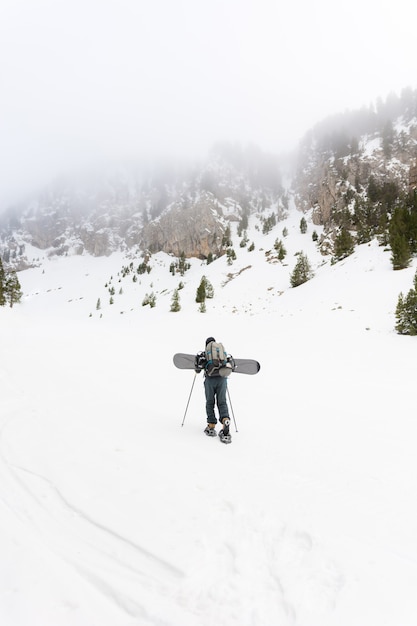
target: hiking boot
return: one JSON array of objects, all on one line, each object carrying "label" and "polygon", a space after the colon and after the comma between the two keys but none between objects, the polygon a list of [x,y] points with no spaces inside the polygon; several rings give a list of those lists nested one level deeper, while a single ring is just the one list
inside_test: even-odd
[{"label": "hiking boot", "polygon": [[215,429],[215,424],[210,423],[209,422],[204,430],[204,432],[207,436],[214,437],[218,434],[217,433]]}]

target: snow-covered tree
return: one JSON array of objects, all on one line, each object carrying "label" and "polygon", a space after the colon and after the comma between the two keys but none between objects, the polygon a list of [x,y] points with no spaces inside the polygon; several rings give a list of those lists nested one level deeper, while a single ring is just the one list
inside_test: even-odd
[{"label": "snow-covered tree", "polygon": [[309,261],[306,255],[301,251],[298,256],[298,260],[290,277],[290,283],[292,287],[296,287],[306,282],[311,279],[314,275]]}]

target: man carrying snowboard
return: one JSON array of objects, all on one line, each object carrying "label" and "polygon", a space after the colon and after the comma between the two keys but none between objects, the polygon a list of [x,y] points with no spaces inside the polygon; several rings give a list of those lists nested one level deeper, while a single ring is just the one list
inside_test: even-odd
[{"label": "man carrying snowboard", "polygon": [[226,398],[227,386],[227,377],[233,370],[233,359],[227,355],[222,344],[217,342],[213,337],[206,338],[206,346],[204,351],[198,353],[195,358],[195,372],[199,373],[204,369],[204,382],[206,402],[207,426],[204,431],[209,436],[213,437],[217,435],[215,428],[217,421],[214,410],[216,402],[218,407],[220,423],[224,426],[219,432],[219,438],[224,443],[231,443],[231,437],[229,429],[230,421]]}]

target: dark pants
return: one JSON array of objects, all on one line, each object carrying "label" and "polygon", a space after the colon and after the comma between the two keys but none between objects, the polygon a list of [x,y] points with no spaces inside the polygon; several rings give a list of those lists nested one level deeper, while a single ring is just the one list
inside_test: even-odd
[{"label": "dark pants", "polygon": [[208,423],[216,424],[217,420],[214,412],[215,402],[217,402],[220,420],[221,421],[229,416],[226,398],[227,384],[227,378],[219,376],[209,377],[206,376],[204,383],[206,399],[206,410]]}]

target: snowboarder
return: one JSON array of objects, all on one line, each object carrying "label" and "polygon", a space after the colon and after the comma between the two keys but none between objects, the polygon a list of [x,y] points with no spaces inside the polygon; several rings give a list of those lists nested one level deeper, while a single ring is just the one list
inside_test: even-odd
[{"label": "snowboarder", "polygon": [[[207,425],[204,431],[207,435],[213,437],[217,435],[215,428],[217,421],[214,409],[216,402],[220,421],[223,427],[219,432],[219,437],[223,443],[231,443],[231,437],[229,428],[230,422],[229,413],[226,399],[227,385],[227,376],[233,369],[231,362],[234,360],[226,354],[222,345],[217,343],[213,337],[206,338],[206,347],[204,351],[198,353],[195,357],[195,372],[199,373],[204,369],[204,381],[206,404]],[[217,359],[212,354],[211,349],[217,349]]]}]

